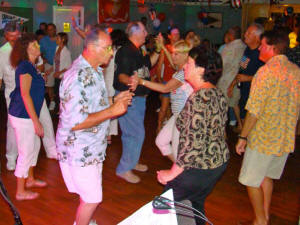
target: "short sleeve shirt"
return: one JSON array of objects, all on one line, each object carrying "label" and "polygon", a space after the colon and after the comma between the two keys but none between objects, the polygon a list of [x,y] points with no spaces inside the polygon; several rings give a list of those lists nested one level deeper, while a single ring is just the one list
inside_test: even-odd
[{"label": "short sleeve shirt", "polygon": [[34,106],[36,114],[39,116],[44,99],[45,87],[45,83],[43,77],[39,74],[34,66],[28,61],[22,61],[18,66],[16,69],[15,74],[15,82],[16,86],[14,90],[15,91],[12,91],[10,95],[11,101],[9,107],[9,114],[16,117],[23,118],[30,118],[25,107],[21,94],[20,83],[20,76],[24,75],[25,74],[29,74],[32,78],[30,90],[30,95],[32,99]]},{"label": "short sleeve shirt", "polygon": [[11,65],[10,60],[10,56],[12,49],[12,48],[9,42],[5,43],[0,49],[0,59],[1,57],[0,64],[0,79],[3,79],[5,86],[5,97],[7,101],[8,103],[9,101],[9,96],[11,92],[15,89],[15,70]]},{"label": "short sleeve shirt", "polygon": [[54,58],[56,50],[56,41],[52,41],[49,36],[46,35],[46,36],[41,39],[40,42],[40,47],[41,53],[42,53],[44,57],[50,65],[53,65],[54,61]]},{"label": "short sleeve shirt", "polygon": [[109,120],[104,121],[96,126],[86,129],[75,131],[70,130],[76,125],[85,121],[89,114],[101,111],[109,107],[109,103],[102,70],[100,67],[97,71],[80,55],[73,63],[70,69],[66,71],[60,85],[60,89],[59,94],[61,103],[60,104],[60,115],[56,138],[56,141],[59,161],[67,163],[72,166],[77,166],[82,167],[101,163],[105,158],[105,152],[107,145],[106,137]]},{"label": "short sleeve shirt", "polygon": [[[264,63],[259,58],[259,50],[257,49],[253,49],[253,50],[248,47],[246,47],[246,48],[243,55],[241,60],[240,63],[239,73],[251,76],[254,76],[257,71]],[[241,93],[246,93],[248,96],[248,94],[250,90],[251,82],[242,82],[241,85]]]},{"label": "short sleeve shirt", "polygon": [[185,81],[184,76],[184,71],[182,70],[179,71],[173,74],[173,78],[181,82],[182,84],[180,87],[173,91],[171,93],[170,97],[171,101],[171,105],[172,113],[175,114],[179,114],[183,108],[188,98],[193,91],[193,89],[188,82]]},{"label": "short sleeve shirt", "polygon": [[[150,80],[150,73],[149,71],[151,67],[151,63],[149,55],[142,52],[141,49],[136,48],[136,46],[131,42],[129,41],[117,51],[115,58],[115,66],[114,81],[113,85],[116,90],[121,91],[127,90],[130,88],[125,84],[121,83],[119,80],[119,74],[125,74],[129,76],[134,75],[134,72],[137,72],[139,77],[143,79]],[[134,92],[136,96],[142,96],[147,94],[151,91],[149,89],[139,84]]]},{"label": "short sleeve shirt", "polygon": [[178,154],[176,162],[177,165],[186,169],[192,168],[203,169],[212,169],[217,168],[227,162],[229,158],[229,150],[225,138],[225,128],[227,120],[227,114],[228,106],[227,101],[221,90],[217,88],[210,88],[206,89],[201,89],[190,95],[184,108],[179,115],[176,121],[176,126],[180,133],[179,141]]},{"label": "short sleeve shirt", "polygon": [[294,151],[295,135],[295,130],[300,108],[300,69],[294,64],[288,61],[287,57],[283,55],[278,55],[271,58],[264,66],[259,69],[252,81],[250,95],[246,107],[247,110],[257,118],[257,121],[254,127],[249,134],[248,139],[248,145],[250,149],[254,149],[265,154],[280,156],[284,153],[288,153]]}]

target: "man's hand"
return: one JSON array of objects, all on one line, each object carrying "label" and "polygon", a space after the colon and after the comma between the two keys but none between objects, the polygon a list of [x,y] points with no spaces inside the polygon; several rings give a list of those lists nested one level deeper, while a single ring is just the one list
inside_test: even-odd
[{"label": "man's hand", "polygon": [[133,92],[135,91],[139,83],[139,79],[141,78],[138,77],[138,73],[135,71],[133,76],[130,77],[130,83],[127,85],[129,85],[129,89]]},{"label": "man's hand", "polygon": [[245,152],[245,148],[247,144],[247,141],[242,139],[238,139],[238,141],[236,145],[236,152],[239,156],[240,155]]},{"label": "man's hand", "polygon": [[243,74],[238,74],[236,77],[237,82],[248,82],[252,80],[252,76],[250,76]]},{"label": "man's hand", "polygon": [[230,99],[233,95],[233,90],[234,86],[232,85],[230,85],[227,90],[227,95]]},{"label": "man's hand", "polygon": [[112,107],[111,109],[114,116],[118,116],[123,114],[127,111],[128,105],[132,104],[131,103],[132,97],[134,94],[129,91],[122,91],[124,92],[120,92],[114,99],[114,104],[110,107]]}]

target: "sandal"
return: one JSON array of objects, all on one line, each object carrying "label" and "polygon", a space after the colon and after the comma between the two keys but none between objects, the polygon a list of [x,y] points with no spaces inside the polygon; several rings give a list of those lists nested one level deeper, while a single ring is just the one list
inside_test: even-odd
[{"label": "sandal", "polygon": [[21,194],[16,194],[16,200],[20,201],[25,200],[31,200],[35,199],[39,197],[39,193],[35,192],[27,191],[25,193]]},{"label": "sandal", "polygon": [[47,183],[46,182],[41,180],[36,179],[32,181],[26,182],[26,188],[37,187],[46,187],[47,185]]}]

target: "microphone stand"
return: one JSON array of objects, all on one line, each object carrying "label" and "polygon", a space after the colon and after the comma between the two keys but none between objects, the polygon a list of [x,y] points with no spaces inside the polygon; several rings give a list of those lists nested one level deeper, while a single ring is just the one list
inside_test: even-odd
[{"label": "microphone stand", "polygon": [[[8,194],[6,189],[2,181],[1,174],[1,170],[0,172],[0,193],[6,202],[9,206],[12,213],[14,217],[15,223],[15,225],[23,225],[21,220],[20,215],[17,209],[11,201]],[[1,169],[1,165],[0,163],[0,167]]]},{"label": "microphone stand", "polygon": [[[178,212],[185,213],[180,215],[187,216],[193,216],[201,219],[212,225],[214,224],[208,220],[203,213],[196,209],[191,206],[185,204],[180,202],[170,200],[170,199],[160,196],[156,196],[153,201],[152,204],[153,208],[159,210],[175,210],[175,212]],[[175,208],[175,206],[179,206],[182,208]]]}]

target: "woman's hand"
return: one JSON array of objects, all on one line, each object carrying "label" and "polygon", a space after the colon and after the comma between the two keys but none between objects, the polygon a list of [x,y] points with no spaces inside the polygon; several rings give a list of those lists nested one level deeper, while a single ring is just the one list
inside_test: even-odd
[{"label": "woman's hand", "polygon": [[135,91],[139,83],[140,77],[139,79],[138,74],[135,70],[134,75],[133,74],[130,78],[130,83],[128,85],[130,90],[133,92]]},{"label": "woman's hand", "polygon": [[38,119],[35,123],[34,121],[34,124],[35,134],[39,136],[39,137],[43,137],[44,135],[44,130],[42,125]]},{"label": "woman's hand", "polygon": [[157,178],[158,182],[159,182],[164,185],[168,182],[172,180],[182,173],[184,170],[184,169],[180,167],[179,167],[175,162],[170,170],[163,170],[157,171]]},{"label": "woman's hand", "polygon": [[174,179],[172,174],[171,170],[159,170],[161,171],[157,171],[157,178],[158,182],[164,185],[166,185],[166,183]]}]

